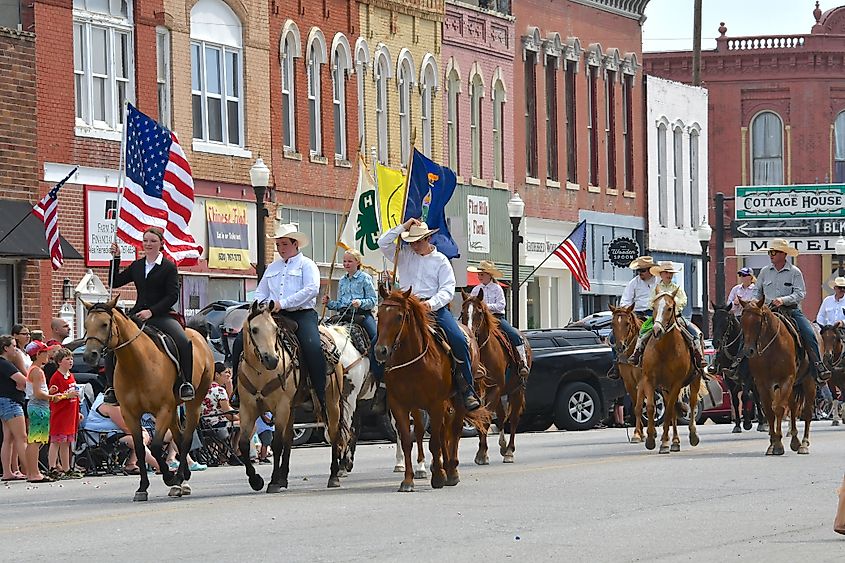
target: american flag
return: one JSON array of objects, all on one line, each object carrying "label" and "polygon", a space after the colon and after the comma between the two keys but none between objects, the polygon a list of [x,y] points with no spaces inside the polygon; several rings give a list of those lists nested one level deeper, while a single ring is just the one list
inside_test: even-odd
[{"label": "american flag", "polygon": [[33,208],[32,213],[38,217],[44,224],[45,228],[45,235],[51,259],[51,264],[54,271],[59,269],[63,264],[63,255],[60,242],[60,235],[58,227],[58,201],[57,196],[60,189],[76,171],[78,167],[75,167],[68,175],[51,189]]},{"label": "american flag", "polygon": [[126,179],[117,224],[119,237],[128,243],[140,248],[143,238],[143,232],[154,225],[164,230],[164,253],[179,265],[194,265],[203,251],[190,234],[188,225],[192,214],[194,202],[194,187],[191,170],[184,153],[174,134],[129,104],[128,108],[125,153]]},{"label": "american flag", "polygon": [[586,291],[590,291],[590,284],[586,266],[586,221],[582,221],[558,247],[552,252],[555,256],[559,257],[570,271],[575,279]]}]

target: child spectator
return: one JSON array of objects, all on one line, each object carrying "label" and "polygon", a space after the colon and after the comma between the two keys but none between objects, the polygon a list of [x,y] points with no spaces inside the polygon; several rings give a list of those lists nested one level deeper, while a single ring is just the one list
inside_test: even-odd
[{"label": "child spectator", "polygon": [[258,463],[263,464],[271,463],[268,457],[268,448],[272,443],[274,431],[274,424],[272,412],[267,412],[259,416],[256,422],[256,432],[260,441],[261,445],[258,455]]},{"label": "child spectator", "polygon": [[55,352],[54,359],[57,366],[57,370],[50,379],[49,394],[58,394],[60,398],[50,404],[50,446],[48,454],[48,460],[52,477],[81,478],[83,474],[73,471],[70,462],[70,445],[75,441],[78,427],[81,417],[75,379],[70,370],[73,365],[73,354],[68,348],[61,348]]},{"label": "child spectator", "polygon": [[60,346],[49,347],[42,342],[37,341],[30,344],[28,348],[29,353],[34,356],[34,360],[29,370],[26,385],[27,409],[29,421],[29,426],[26,453],[27,480],[31,483],[53,482],[53,479],[42,474],[39,467],[39,454],[41,446],[49,443],[50,403],[60,398],[60,395],[49,395],[46,379],[43,368],[49,359],[51,353]]}]

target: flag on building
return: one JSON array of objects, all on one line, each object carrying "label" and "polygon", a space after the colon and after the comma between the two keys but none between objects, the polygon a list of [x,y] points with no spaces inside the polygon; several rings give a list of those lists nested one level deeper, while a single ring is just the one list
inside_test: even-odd
[{"label": "flag on building", "polygon": [[414,152],[404,217],[405,219],[416,218],[426,223],[432,229],[440,229],[431,238],[431,242],[442,253],[451,259],[460,256],[460,252],[449,231],[445,215],[445,206],[451,198],[456,188],[456,176],[453,171],[432,161],[415,149]]},{"label": "flag on building", "polygon": [[189,230],[189,224],[194,204],[194,186],[190,167],[175,135],[167,129],[129,104],[126,122],[127,130],[124,150],[125,164],[125,182],[118,215],[117,234],[124,241],[140,248],[145,230],[153,226],[161,228],[164,232],[164,253],[180,265],[191,265],[196,263],[202,252],[202,247],[196,243]]},{"label": "flag on building", "polygon": [[378,213],[379,209],[378,198],[373,180],[363,159],[359,154],[358,161],[359,172],[357,188],[351,204],[351,208],[339,241],[342,247],[354,249],[360,252],[363,257],[363,264],[379,272],[383,269],[383,256],[378,247],[379,230]]},{"label": "flag on building", "polygon": [[570,234],[552,253],[563,261],[572,274],[574,278],[584,290],[590,291],[590,284],[586,266],[586,221],[581,221]]},{"label": "flag on building", "polygon": [[379,215],[381,230],[385,232],[403,223],[402,214],[406,191],[405,184],[405,177],[401,170],[395,170],[376,163],[379,203]]},{"label": "flag on building", "polygon": [[63,264],[63,254],[61,249],[59,228],[58,227],[58,201],[57,196],[60,189],[76,171],[79,167],[75,167],[68,175],[51,189],[33,208],[32,213],[38,217],[44,224],[46,241],[51,259],[51,264],[54,271],[59,269]]}]

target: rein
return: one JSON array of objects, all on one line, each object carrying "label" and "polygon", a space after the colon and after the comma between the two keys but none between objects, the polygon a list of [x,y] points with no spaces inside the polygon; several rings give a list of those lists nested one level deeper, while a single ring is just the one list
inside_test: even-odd
[{"label": "rein", "polygon": [[836,332],[837,341],[839,342],[840,346],[840,352],[837,358],[831,363],[830,368],[838,368],[845,358],[845,333],[837,328],[832,329]]},{"label": "rein", "polygon": [[[276,327],[276,337],[274,347],[274,353],[282,359],[282,372],[276,371],[276,379],[272,379],[259,391],[248,378],[244,377],[245,386],[250,393],[254,395],[261,395],[266,396],[276,390],[276,388],[284,388],[284,383],[283,376],[286,378],[294,366],[294,362],[287,363],[285,360],[287,355],[282,345],[281,355],[280,350],[279,342],[283,335],[273,319],[272,322]],[[254,340],[250,337],[249,342],[252,347],[255,358],[261,358],[261,352]],[[243,355],[244,360],[256,373],[260,373],[265,370],[257,368],[249,361],[249,356]],[[248,329],[251,325],[251,319],[247,321]]]},{"label": "rein", "polygon": [[[385,366],[385,373],[398,369],[410,366],[411,365],[423,358],[429,349],[430,340],[426,339],[425,347],[421,354],[409,361],[398,365]],[[402,322],[391,347],[391,357],[395,353],[399,346],[401,336],[404,329],[407,318],[411,313],[403,309]],[[386,300],[382,302],[382,306],[386,305],[390,306],[403,307],[401,303]]]},{"label": "rein", "polygon": [[630,319],[628,326],[627,332],[624,339],[619,339],[615,345],[617,353],[620,354],[627,350],[630,346],[636,342],[639,332],[636,326],[636,316],[632,313],[628,313],[624,314]]},{"label": "rein", "polygon": [[736,330],[736,336],[729,343],[719,342],[715,342],[717,348],[728,360],[732,361],[736,358],[739,351],[735,354],[730,351],[731,347],[738,343],[742,337],[742,331],[738,321],[734,315],[729,312],[730,317],[728,321],[728,328],[725,332],[725,337],[729,334],[732,328]]},{"label": "rein", "polygon": [[761,316],[762,318],[760,331],[758,333],[756,338],[757,344],[757,350],[756,354],[759,358],[775,341],[778,338],[780,329],[780,322],[776,326],[775,333],[769,342],[762,348],[759,347],[760,339],[763,335],[764,331],[763,324],[770,324],[766,315],[761,312]]},{"label": "rein", "polygon": [[[94,336],[88,336],[86,331],[84,338],[84,342],[87,344],[89,340],[93,340],[101,344],[103,351],[110,351],[114,352],[128,346],[144,333],[145,321],[138,328],[138,332],[130,339],[120,344],[120,332],[118,331],[117,337],[119,344],[113,348],[108,345],[109,344],[98,337]],[[113,332],[114,325],[113,320],[114,311],[102,308],[98,308],[91,311],[101,311],[109,314],[109,325],[107,331],[109,335],[108,342],[114,337]]]}]

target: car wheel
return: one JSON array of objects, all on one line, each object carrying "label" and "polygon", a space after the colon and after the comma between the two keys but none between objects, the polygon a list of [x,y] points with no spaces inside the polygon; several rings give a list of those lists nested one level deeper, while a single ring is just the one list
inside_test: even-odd
[{"label": "car wheel", "polygon": [[[662,425],[665,414],[665,406],[663,396],[660,392],[655,391],[655,426]],[[644,401],[642,415],[643,424],[646,425],[648,421],[647,414],[647,409],[645,399]]]},{"label": "car wheel", "polygon": [[299,446],[307,443],[310,439],[313,433],[313,428],[308,427],[304,428],[293,428],[293,446]]},{"label": "car wheel", "polygon": [[[699,400],[696,406],[696,412],[695,416],[696,424],[703,424],[706,418],[703,413],[704,412],[702,401]],[[678,425],[689,426],[689,418],[685,416],[680,416],[679,414],[677,421]],[[687,405],[687,409],[689,408],[688,403],[688,398],[683,401]]]},{"label": "car wheel", "polygon": [[555,425],[559,428],[570,430],[587,430],[593,428],[599,421],[602,414],[601,403],[598,392],[589,384],[582,382],[577,382],[566,385],[558,394],[555,412]]}]

